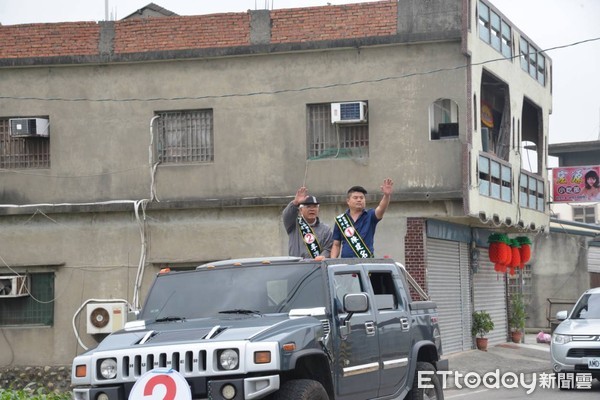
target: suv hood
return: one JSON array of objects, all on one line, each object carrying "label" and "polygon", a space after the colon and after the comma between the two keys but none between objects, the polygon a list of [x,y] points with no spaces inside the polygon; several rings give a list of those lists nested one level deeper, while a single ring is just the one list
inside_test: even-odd
[{"label": "suv hood", "polygon": [[569,335],[598,335],[600,332],[600,319],[567,319],[560,324],[555,330],[554,333],[558,334]]},{"label": "suv hood", "polygon": [[126,329],[114,333],[105,338],[96,348],[90,351],[116,349],[127,347],[152,346],[166,344],[198,342],[203,340],[224,341],[265,339],[265,337],[271,337],[277,340],[276,336],[300,329],[322,327],[322,321],[314,317],[307,316],[298,318],[291,318],[285,313],[271,316],[259,315],[229,315],[217,318],[206,318],[190,320],[162,322],[147,322],[138,328]]}]

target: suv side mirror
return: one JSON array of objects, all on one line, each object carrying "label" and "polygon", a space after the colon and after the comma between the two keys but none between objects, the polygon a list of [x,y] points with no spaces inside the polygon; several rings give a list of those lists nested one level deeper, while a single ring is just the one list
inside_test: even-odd
[{"label": "suv side mirror", "polygon": [[367,295],[364,293],[353,293],[344,295],[344,310],[349,314],[365,312],[368,310],[369,304]]},{"label": "suv side mirror", "polygon": [[556,317],[557,320],[562,321],[566,319],[567,319],[568,313],[566,310],[561,311],[557,312]]},{"label": "suv side mirror", "polygon": [[354,313],[359,313],[368,311],[369,305],[368,297],[366,293],[352,293],[344,295],[343,300],[343,309],[347,314],[341,323],[340,330],[340,335],[344,340],[351,331],[351,327],[349,321]]}]

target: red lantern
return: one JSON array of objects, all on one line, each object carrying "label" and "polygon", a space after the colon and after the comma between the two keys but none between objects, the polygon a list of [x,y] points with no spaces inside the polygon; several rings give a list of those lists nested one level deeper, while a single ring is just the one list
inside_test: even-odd
[{"label": "red lantern", "polygon": [[511,252],[512,257],[510,262],[509,267],[511,267],[511,275],[515,274],[514,273],[514,268],[518,267],[521,263],[520,251],[520,247],[521,247],[518,241],[514,239],[512,239],[510,244]]},{"label": "red lantern", "polygon": [[506,235],[499,233],[492,233],[488,239],[488,243],[490,243],[489,250],[489,258],[495,265],[495,269],[498,273],[503,269],[502,266],[506,266],[510,261],[511,256],[511,252],[510,248],[508,244],[510,239]]},{"label": "red lantern", "polygon": [[527,237],[522,236],[524,237],[517,237],[516,239],[520,244],[521,245],[520,252],[520,263],[519,267],[524,269],[524,265],[530,260],[531,256],[531,240]]}]

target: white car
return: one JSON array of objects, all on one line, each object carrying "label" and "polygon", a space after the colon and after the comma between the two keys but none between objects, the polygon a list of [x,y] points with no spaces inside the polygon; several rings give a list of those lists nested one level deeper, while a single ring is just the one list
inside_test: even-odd
[{"label": "white car", "polygon": [[600,288],[586,290],[577,301],[570,314],[566,311],[561,311],[556,314],[557,319],[562,321],[555,330],[552,336],[551,348],[552,366],[555,373],[564,375],[558,377],[559,380],[570,374],[581,373],[593,378],[600,380]]}]

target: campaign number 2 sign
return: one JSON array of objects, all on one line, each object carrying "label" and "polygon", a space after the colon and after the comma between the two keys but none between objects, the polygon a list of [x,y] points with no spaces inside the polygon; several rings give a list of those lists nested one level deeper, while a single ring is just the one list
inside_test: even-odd
[{"label": "campaign number 2 sign", "polygon": [[184,377],[176,371],[171,369],[155,369],[145,373],[134,385],[129,396],[129,400],[191,400],[191,392],[188,384]]}]

